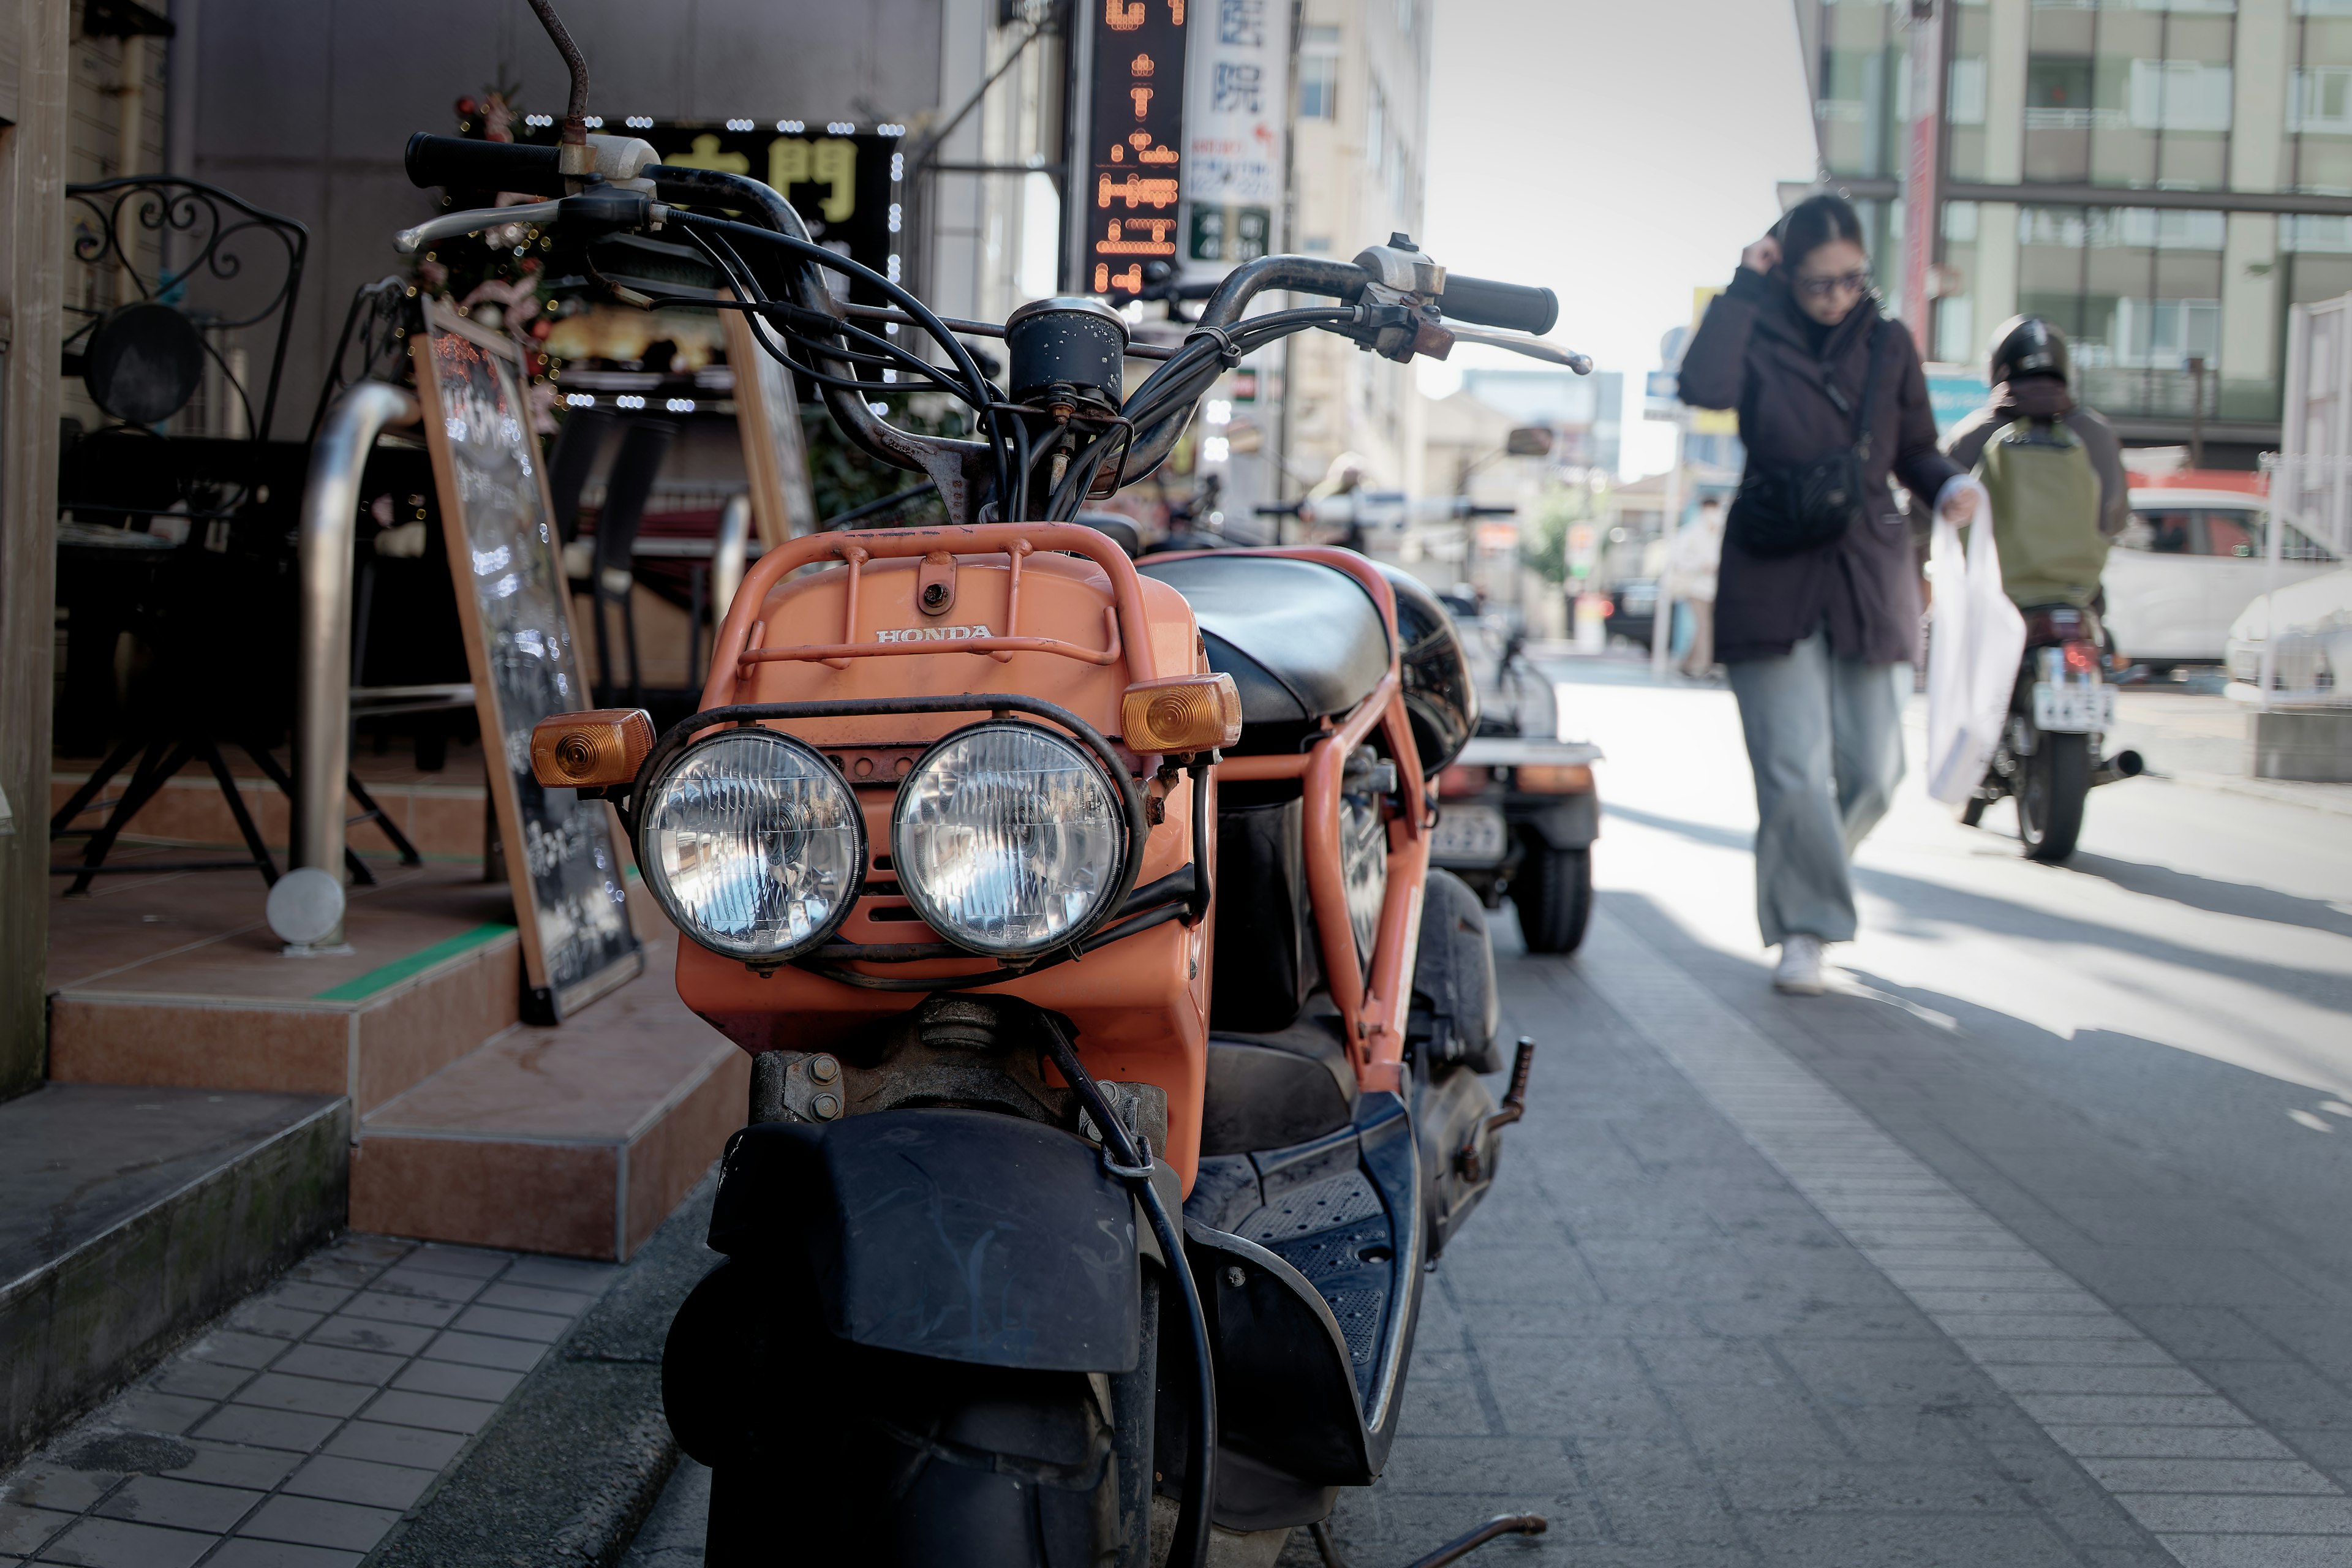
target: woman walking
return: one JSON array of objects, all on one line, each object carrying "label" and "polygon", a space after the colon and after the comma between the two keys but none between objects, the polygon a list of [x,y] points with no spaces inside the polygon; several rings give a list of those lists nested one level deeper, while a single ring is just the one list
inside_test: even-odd
[{"label": "woman walking", "polygon": [[1888,489],[1890,473],[1918,500],[1964,524],[1976,503],[1958,468],[1939,453],[1923,374],[1909,332],[1880,316],[1858,216],[1843,199],[1822,194],[1794,206],[1769,236],[1746,248],[1730,287],[1711,304],[1679,368],[1681,398],[1699,407],[1737,409],[1748,464],[1727,525],[1715,603],[1716,657],[1727,667],[1755,777],[1759,820],[1755,847],[1759,921],[1765,944],[1781,949],[1773,982],[1783,992],[1812,995],[1822,991],[1822,945],[1853,938],[1856,921],[1849,864],[1853,850],[1885,814],[1905,767],[1899,722],[1921,617],[1911,536]]}]

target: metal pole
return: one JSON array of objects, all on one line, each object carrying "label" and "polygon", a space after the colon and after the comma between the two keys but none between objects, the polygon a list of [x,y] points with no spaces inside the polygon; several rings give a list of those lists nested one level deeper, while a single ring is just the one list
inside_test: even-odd
[{"label": "metal pole", "polygon": [[2193,469],[2202,468],[2203,460],[2203,417],[2204,403],[2203,389],[2207,362],[2200,356],[2190,356],[2186,363],[2192,383],[2191,432],[2189,466]]},{"label": "metal pole", "polygon": [[710,572],[711,593],[710,613],[714,627],[722,624],[743,578],[748,552],[748,541],[752,519],[749,492],[738,492],[729,497],[719,521]]},{"label": "metal pole", "polygon": [[[294,867],[320,868],[340,886],[343,876],[349,751],[352,566],[361,478],[376,437],[387,426],[415,424],[421,414],[412,394],[384,383],[365,380],[339,394],[314,442],[299,524],[300,604],[296,732],[297,793],[291,859]],[[336,947],[343,941],[340,914],[331,931],[311,946]]]},{"label": "metal pole", "polygon": [[[2265,496],[2265,521],[2269,535],[2269,554],[2273,562],[2268,588],[2274,590],[2277,584],[2276,563],[2283,521],[2279,492],[2284,489],[2287,499],[2286,512],[2297,517],[2303,515],[2303,496],[2308,485],[2305,440],[2308,413],[2308,370],[2312,318],[2305,305],[2291,304],[2288,321],[2284,402],[2280,459],[2270,473]],[[2267,623],[2257,682],[2257,710],[2267,710],[2275,673],[2275,640]]]},{"label": "metal pole", "polygon": [[1657,592],[1654,603],[1654,620],[1651,667],[1654,679],[1662,679],[1669,666],[1672,637],[1671,616],[1673,603],[1670,594],[1674,545],[1680,521],[1685,418],[1683,408],[1675,408],[1673,463],[1667,478],[1664,498],[1663,537],[1666,546],[1666,565],[1656,576]]}]

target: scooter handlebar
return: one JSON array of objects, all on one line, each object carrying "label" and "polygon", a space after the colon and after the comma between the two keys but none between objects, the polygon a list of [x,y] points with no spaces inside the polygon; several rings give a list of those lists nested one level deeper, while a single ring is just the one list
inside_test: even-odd
[{"label": "scooter handlebar", "polygon": [[1462,321],[1541,335],[1550,331],[1559,319],[1559,300],[1550,289],[1510,284],[1448,273],[1437,307],[1444,317]]},{"label": "scooter handlebar", "polygon": [[463,189],[512,191],[541,195],[560,195],[562,191],[558,149],[552,145],[530,145],[440,136],[418,132],[408,140],[404,163],[411,182],[419,188],[453,187]]}]

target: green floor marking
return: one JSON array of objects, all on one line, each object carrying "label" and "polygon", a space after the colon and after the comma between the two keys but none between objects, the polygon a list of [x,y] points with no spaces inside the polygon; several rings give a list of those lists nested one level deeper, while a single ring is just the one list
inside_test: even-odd
[{"label": "green floor marking", "polygon": [[517,931],[512,923],[488,922],[426,947],[409,955],[317,994],[314,999],[341,1002],[362,1000],[445,961]]}]

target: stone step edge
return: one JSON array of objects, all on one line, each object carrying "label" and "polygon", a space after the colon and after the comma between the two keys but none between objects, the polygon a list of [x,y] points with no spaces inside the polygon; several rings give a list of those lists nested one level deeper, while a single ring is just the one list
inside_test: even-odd
[{"label": "stone step edge", "polygon": [[[308,997],[262,997],[221,995],[199,992],[155,992],[107,988],[101,983],[61,985],[49,993],[53,1001],[114,1005],[223,1008],[274,1012],[327,1012],[359,1013],[387,1005],[415,990],[433,984],[506,945],[520,942],[519,928],[505,922],[486,922]],[[337,997],[335,992],[348,991],[380,977],[382,982],[359,995]],[[411,969],[419,958],[443,948],[450,949]],[[519,1020],[520,998],[516,1001]]]},{"label": "stone step edge", "polygon": [[[13,1352],[52,1351],[56,1323],[74,1318],[56,1310],[56,1293],[84,1273],[97,1278],[105,1310],[88,1318],[130,1342],[98,1367],[44,1400],[37,1389],[20,1411],[12,1398],[0,1430],[0,1471],[136,1377],[343,1226],[347,1215],[351,1121],[349,1100],[333,1096],[261,1141],[121,1218],[116,1224],[0,1286],[0,1327]],[[278,1213],[265,1243],[241,1263],[223,1247],[174,1246],[163,1233],[217,1194],[234,1207],[241,1197],[282,1204],[291,1195],[297,1206]],[[161,1256],[148,1272],[164,1299],[142,1302],[123,1289],[123,1268],[152,1237]],[[307,1202],[288,1178],[299,1175],[298,1164],[272,1170],[271,1165],[301,1158],[292,1146],[305,1138],[317,1139],[325,1183]],[[176,1306],[165,1258],[228,1268]],[[50,1299],[45,1324],[31,1321],[45,1292]],[[131,1317],[144,1306],[144,1322]]]}]

